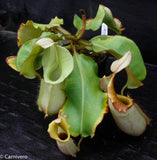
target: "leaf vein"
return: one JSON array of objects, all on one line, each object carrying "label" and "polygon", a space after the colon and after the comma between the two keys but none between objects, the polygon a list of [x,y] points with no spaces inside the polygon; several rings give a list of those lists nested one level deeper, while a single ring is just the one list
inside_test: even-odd
[{"label": "leaf vein", "polygon": [[83,75],[81,71],[81,67],[79,63],[78,57],[75,53],[76,60],[78,67],[81,79],[81,83],[82,81],[81,86],[82,86],[81,89],[82,92],[81,97],[81,101],[82,99],[81,104],[81,121],[80,132],[81,134],[83,130],[83,126],[84,112],[84,93],[85,95],[84,90],[84,80]]}]

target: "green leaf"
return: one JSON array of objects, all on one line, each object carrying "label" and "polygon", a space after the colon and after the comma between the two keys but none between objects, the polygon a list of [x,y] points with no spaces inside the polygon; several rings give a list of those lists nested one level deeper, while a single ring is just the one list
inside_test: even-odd
[{"label": "green leaf", "polygon": [[52,35],[54,33],[50,32],[42,32],[41,36],[39,37],[41,38],[48,37]]},{"label": "green leaf", "polygon": [[105,17],[104,17],[103,21],[107,26],[108,24],[109,29],[113,30],[114,31],[118,34],[122,34],[120,33],[125,29],[121,27],[123,26],[122,25],[120,21],[119,20],[119,19],[113,17],[112,13],[110,9],[104,6],[103,6],[105,13]]},{"label": "green leaf", "polygon": [[60,18],[56,17],[55,18],[51,20],[49,24],[42,24],[36,23],[32,21],[27,20],[26,24],[24,24],[22,23],[18,31],[18,46],[20,46],[29,40],[40,37],[40,36],[42,33],[43,32],[48,32],[52,30],[50,29],[57,26],[61,26],[59,25],[63,24],[63,19],[58,19]]},{"label": "green leaf", "polygon": [[51,32],[43,32],[40,37],[41,38],[47,38],[45,37],[50,38],[54,41],[61,40],[62,40],[63,37],[62,36],[60,33],[55,34]]},{"label": "green leaf", "polygon": [[[93,44],[93,49],[95,52],[99,52],[106,51],[113,55],[114,56],[118,59],[122,56],[123,56],[125,52],[130,51],[131,51],[132,56],[132,60],[129,66],[129,67],[132,72],[134,76],[138,78],[138,80],[144,80],[146,76],[146,69],[139,49],[135,43],[131,40],[125,37],[121,36],[117,36],[109,37],[107,35],[106,39],[96,38],[91,40],[92,46]],[[135,85],[134,87],[136,87]]]},{"label": "green leaf", "polygon": [[6,58],[6,62],[10,67],[16,71],[20,71],[17,69],[17,64],[16,66],[17,62],[17,56],[11,56]]},{"label": "green leaf", "polygon": [[[103,7],[100,5],[97,12],[96,17],[93,19],[88,19],[86,22],[86,30],[91,30],[95,31],[99,29],[103,21],[105,14]],[[82,20],[79,16],[75,14],[73,22],[73,25],[79,30],[81,30],[82,26]]]},{"label": "green leaf", "polygon": [[[102,5],[100,5],[97,13],[95,18],[93,19],[91,19],[87,20],[86,26],[86,30],[91,30],[95,31],[99,29],[103,21],[105,14],[104,10]],[[82,20],[77,14],[76,16],[75,14],[73,23],[75,27],[79,30],[81,29],[82,25]]]},{"label": "green leaf", "polygon": [[20,74],[25,76],[27,78],[32,79],[36,77],[38,73],[35,71],[37,69],[41,66],[39,62],[37,64],[36,60],[38,56],[41,52],[43,50],[40,46],[36,45],[34,45],[29,56],[24,62],[21,68]]},{"label": "green leaf", "polygon": [[56,17],[53,19],[52,18],[49,24],[49,25],[54,27],[58,26],[63,25],[64,22],[63,19],[58,19],[60,18]]},{"label": "green leaf", "polygon": [[105,46],[104,45],[107,39],[111,37],[112,36],[100,35],[98,36],[97,36],[91,39],[90,41],[93,46],[92,47],[94,52],[102,52],[106,50]]},{"label": "green leaf", "polygon": [[35,60],[34,66],[35,70],[39,70],[42,66],[42,59],[43,53],[41,51],[37,56]]},{"label": "green leaf", "polygon": [[98,67],[94,60],[82,54],[80,56],[78,53],[74,53],[73,60],[74,58],[74,69],[71,74],[67,77],[66,81],[66,85],[64,90],[68,98],[65,104],[61,110],[60,111],[59,115],[63,116],[64,115],[68,115],[67,121],[70,125],[70,132],[72,136],[77,136],[80,134],[84,137],[90,136],[94,136],[94,134],[96,127],[101,121],[103,117],[103,116],[107,111],[107,94],[101,91],[99,87],[100,78],[97,76],[98,68]]},{"label": "green leaf", "polygon": [[34,43],[38,40],[37,39],[33,39],[26,42],[26,43],[22,45],[18,52],[17,58],[16,62],[17,68],[20,72],[20,74],[25,76],[27,78],[32,79],[34,78],[39,74],[35,71],[41,68],[42,66],[41,60],[42,60],[43,53],[40,53],[43,51],[42,47],[39,46]]},{"label": "green leaf", "polygon": [[75,27],[76,28],[79,30],[81,30],[82,24],[82,20],[79,16],[75,14],[74,16],[73,23],[73,24]]},{"label": "green leaf", "polygon": [[[125,29],[121,28],[122,26],[121,22],[118,19],[114,18],[110,10],[106,7],[102,5],[99,5],[99,7],[96,15],[94,19],[88,19],[86,22],[86,30],[91,30],[95,31],[99,29],[101,26],[103,22],[107,25],[108,25],[109,28],[119,34]],[[79,30],[81,29],[82,25],[82,19],[77,15],[75,15],[74,18],[73,23],[75,27]]]},{"label": "green leaf", "polygon": [[18,46],[21,46],[22,45],[29,40],[40,37],[40,36],[42,32],[42,30],[38,28],[35,28],[32,21],[27,21],[26,24],[21,23],[23,24],[21,24],[19,29],[18,32],[18,38],[17,36],[18,42]]},{"label": "green leaf", "polygon": [[46,83],[55,84],[62,83],[60,82],[64,81],[67,76],[72,72],[73,68],[73,60],[72,56],[68,50],[66,48],[53,44],[53,45],[45,50],[44,53],[42,60],[42,63],[44,71],[44,79]]},{"label": "green leaf", "polygon": [[63,19],[58,19],[60,18],[56,17],[53,19],[52,18],[49,24],[41,24],[33,22],[33,27],[36,27],[34,28],[39,29],[43,31],[49,31],[49,29],[51,29],[53,27],[59,26],[63,24]]},{"label": "green leaf", "polygon": [[37,39],[33,39],[31,40],[30,40],[24,43],[20,48],[17,55],[17,67],[20,72],[22,66],[26,59],[30,56],[33,46],[33,43],[34,45]]},{"label": "green leaf", "polygon": [[86,26],[86,30],[91,30],[95,31],[99,29],[100,28],[104,18],[105,17],[104,6],[101,5],[100,4],[95,18],[90,20],[91,19],[88,20]]}]

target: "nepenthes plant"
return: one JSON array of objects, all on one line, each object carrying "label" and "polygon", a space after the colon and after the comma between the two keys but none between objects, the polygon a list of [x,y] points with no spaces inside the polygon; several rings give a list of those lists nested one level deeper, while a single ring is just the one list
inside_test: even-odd
[{"label": "nepenthes plant", "polygon": [[[57,17],[51,20],[49,24],[39,24],[29,20],[25,24],[21,24],[18,33],[17,42],[19,49],[17,56],[13,56],[6,58],[6,61],[10,67],[19,72],[20,74],[29,79],[39,78],[40,82],[40,88],[37,103],[40,111],[44,112],[46,116],[52,116],[58,113],[58,118],[53,120],[49,125],[48,130],[50,137],[56,141],[59,148],[64,154],[75,156],[80,149],[80,144],[83,138],[94,136],[97,127],[102,121],[104,116],[110,111],[115,122],[120,129],[127,134],[134,136],[140,136],[144,131],[149,123],[149,119],[132,98],[124,94],[124,89],[134,89],[143,85],[142,81],[146,78],[146,69],[139,49],[135,43],[130,39],[120,35],[123,30],[121,22],[116,18],[114,18],[109,8],[108,8],[100,4],[95,18],[91,19],[87,19],[84,10],[79,10],[82,16],[81,18],[77,15],[74,16],[73,25],[77,30],[76,34],[72,34],[62,27],[64,20]],[[112,73],[110,75],[101,77],[98,76],[98,66],[99,60],[103,61],[106,57],[106,55],[111,55],[117,59],[112,63],[110,68]],[[106,24],[110,30],[114,31],[117,35],[99,35],[87,40],[82,38],[86,30],[98,31],[103,23]],[[125,70],[127,77],[127,81],[121,91],[121,94],[116,93],[114,85],[114,81],[116,74],[123,70]],[[80,139],[76,145],[75,137],[79,137]]]}]

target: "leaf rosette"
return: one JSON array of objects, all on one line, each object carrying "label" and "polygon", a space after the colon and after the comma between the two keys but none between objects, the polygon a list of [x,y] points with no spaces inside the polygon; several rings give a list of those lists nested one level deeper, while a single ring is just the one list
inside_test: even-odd
[{"label": "leaf rosette", "polygon": [[[120,129],[127,134],[135,136],[141,135],[145,130],[148,123],[149,125],[149,119],[134,101],[134,100],[123,94],[125,88],[133,89],[143,85],[142,81],[146,78],[146,70],[142,56],[138,47],[133,41],[126,37],[119,35],[111,36],[106,35],[96,36],[88,40],[83,39],[83,36],[86,30],[97,31],[101,26],[103,22],[113,31],[118,34],[121,34],[124,29],[120,21],[114,17],[110,9],[100,4],[95,18],[86,19],[86,15],[84,10],[80,10],[82,18],[77,15],[74,16],[73,24],[77,31],[75,35],[72,34],[62,27],[64,20],[57,17],[51,20],[49,24],[41,24],[28,20],[25,24],[21,24],[19,29],[17,38],[19,49],[17,56],[11,56],[6,59],[7,64],[26,78],[30,79],[39,78],[40,84],[39,96],[37,102],[40,111],[44,112],[46,116],[51,116],[58,113],[58,118],[52,121],[49,125],[48,131],[51,138],[55,139],[61,152],[75,157],[77,152],[80,150],[80,144],[83,138],[89,136],[94,137],[96,128],[103,119],[104,115],[110,110],[111,113],[115,122]],[[98,65],[99,61],[104,62],[107,54],[114,56],[117,60],[112,63],[111,68],[112,74],[109,76],[98,77]],[[114,88],[114,77],[124,68],[128,76],[126,84],[121,90],[121,94],[117,94]],[[77,145],[72,138],[79,136],[82,138],[80,140]]]}]

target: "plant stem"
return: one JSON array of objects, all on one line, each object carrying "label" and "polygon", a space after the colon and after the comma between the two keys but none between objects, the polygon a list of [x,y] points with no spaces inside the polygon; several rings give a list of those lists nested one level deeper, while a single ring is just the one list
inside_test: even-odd
[{"label": "plant stem", "polygon": [[89,41],[83,39],[79,39],[81,40],[78,40],[78,44],[80,44],[86,46],[91,46],[89,42]]},{"label": "plant stem", "polygon": [[81,39],[85,31],[86,25],[86,16],[84,10],[81,9],[80,11],[82,15],[82,28],[81,29],[76,36],[78,40]]},{"label": "plant stem", "polygon": [[56,27],[56,30],[60,32],[65,38],[66,39],[74,41],[78,41],[77,40],[76,36],[73,35],[62,27],[61,26],[57,26],[59,27]]},{"label": "plant stem", "polygon": [[71,35],[72,34],[63,28],[64,27],[59,26],[55,28],[58,30],[56,31],[58,31],[65,36],[67,35]]}]

